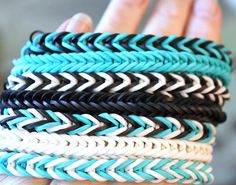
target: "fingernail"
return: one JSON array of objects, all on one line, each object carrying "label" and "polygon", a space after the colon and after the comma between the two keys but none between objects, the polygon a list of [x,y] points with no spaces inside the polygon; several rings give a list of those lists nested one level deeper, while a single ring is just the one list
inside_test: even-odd
[{"label": "fingernail", "polygon": [[140,5],[141,5],[145,3],[149,2],[149,0],[121,0],[123,1],[119,0],[116,0],[117,3],[122,5],[122,3],[127,3],[125,4],[133,6]]},{"label": "fingernail", "polygon": [[217,12],[218,0],[196,0],[195,6],[194,8],[196,12],[196,13],[200,14],[204,14],[213,15]]},{"label": "fingernail", "polygon": [[54,180],[49,184],[52,185],[64,185],[63,181]]},{"label": "fingernail", "polygon": [[68,25],[70,21],[70,19],[69,19],[65,21],[56,29],[56,32],[61,32],[65,31],[65,30]]},{"label": "fingernail", "polygon": [[92,22],[91,18],[87,15],[83,13],[79,13],[75,15],[71,18],[71,19],[66,29],[66,31],[71,32],[84,32],[88,31],[88,29],[90,30],[92,26]]}]

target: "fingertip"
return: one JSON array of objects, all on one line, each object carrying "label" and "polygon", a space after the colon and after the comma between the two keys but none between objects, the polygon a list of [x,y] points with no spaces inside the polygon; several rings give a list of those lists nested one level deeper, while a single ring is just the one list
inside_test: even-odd
[{"label": "fingertip", "polygon": [[217,25],[219,32],[218,30],[218,34],[217,32],[215,38],[213,38],[213,41],[220,42],[221,40],[222,25],[222,10],[220,6],[217,6],[216,12],[217,10],[217,17],[218,15],[217,19],[218,21]]},{"label": "fingertip", "polygon": [[143,33],[148,34],[152,34],[160,36],[173,35],[182,36],[183,34],[186,23],[188,21],[189,13],[191,12],[191,8],[193,3],[193,0],[159,0],[155,2],[151,15],[144,28]]},{"label": "fingertip", "polygon": [[68,25],[71,19],[68,19],[62,23],[56,30],[56,32],[62,32],[66,30],[66,28]]},{"label": "fingertip", "polygon": [[65,31],[72,32],[91,32],[92,30],[93,25],[92,20],[87,14],[81,13],[77,13],[79,14],[75,14],[70,20],[65,30]]},{"label": "fingertip", "polygon": [[186,31],[186,36],[188,37],[192,37],[205,38],[214,41],[219,41],[221,36],[221,29],[222,15],[220,6],[217,0],[196,0],[194,4],[193,10]]},{"label": "fingertip", "polygon": [[103,32],[122,33],[135,33],[143,17],[150,2],[150,0],[111,0],[107,8],[99,22],[95,30],[97,32]]}]

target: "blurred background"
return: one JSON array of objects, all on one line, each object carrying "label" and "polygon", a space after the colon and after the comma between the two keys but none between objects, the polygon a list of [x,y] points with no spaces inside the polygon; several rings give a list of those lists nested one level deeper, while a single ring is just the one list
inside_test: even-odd
[{"label": "blurred background", "polygon": [[[30,34],[34,30],[42,30],[46,32],[50,32],[55,30],[59,24],[76,13],[81,12],[89,14],[92,18],[94,22],[94,25],[96,25],[110,0],[102,0],[98,1],[88,0],[49,0],[51,1],[45,0],[26,0],[22,1],[14,0],[0,0],[0,83],[1,87],[8,74],[12,66],[11,61],[14,58],[19,57],[20,51],[21,48],[28,39]],[[214,152],[214,162],[213,160],[214,174],[216,179],[214,185],[236,185],[236,85],[236,76],[233,74],[232,82],[230,87],[231,97],[231,101],[226,104],[225,109],[228,115],[228,119],[226,123],[218,127],[217,142]],[[236,54],[236,0],[222,0],[220,1],[223,11],[223,30],[222,39],[224,44],[228,47]],[[150,12],[149,11],[142,22],[145,22]]]}]

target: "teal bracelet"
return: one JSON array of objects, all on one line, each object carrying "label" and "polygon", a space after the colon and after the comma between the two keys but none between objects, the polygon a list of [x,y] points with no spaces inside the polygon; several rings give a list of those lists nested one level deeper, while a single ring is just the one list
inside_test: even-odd
[{"label": "teal bracelet", "polygon": [[77,53],[61,54],[29,55],[19,58],[13,62],[15,66],[10,73],[16,76],[24,73],[25,72],[38,72],[43,73],[48,72],[52,73],[67,72],[88,72],[86,73],[95,72],[162,72],[191,73],[203,75],[207,75],[221,79],[226,85],[229,83],[232,69],[230,65],[214,58],[198,55],[193,55],[186,53],[176,53],[165,51],[158,51],[136,52],[121,52],[117,53],[105,52],[97,52]]},{"label": "teal bracelet", "polygon": [[212,169],[210,165],[202,162],[185,160],[176,160],[167,158],[163,159],[158,158],[153,160],[151,159],[130,159],[126,158],[114,159],[83,159],[65,158],[54,156],[31,154],[12,152],[6,152],[0,151],[0,174],[19,176],[24,176],[41,178],[65,180],[71,181],[72,180],[108,181],[129,182],[155,182],[155,183],[164,181],[172,183],[181,183],[200,184],[211,183],[213,180]]}]

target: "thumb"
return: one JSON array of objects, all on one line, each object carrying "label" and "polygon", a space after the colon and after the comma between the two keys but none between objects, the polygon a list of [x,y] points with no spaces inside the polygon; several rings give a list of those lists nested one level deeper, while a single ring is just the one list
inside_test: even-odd
[{"label": "thumb", "polygon": [[45,179],[40,179],[25,177],[18,177],[12,176],[0,175],[0,185],[50,185],[51,180]]}]

